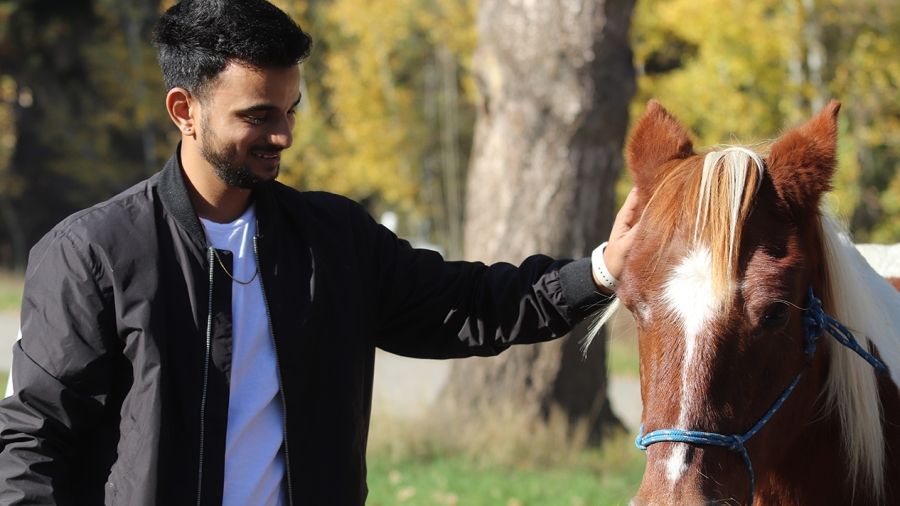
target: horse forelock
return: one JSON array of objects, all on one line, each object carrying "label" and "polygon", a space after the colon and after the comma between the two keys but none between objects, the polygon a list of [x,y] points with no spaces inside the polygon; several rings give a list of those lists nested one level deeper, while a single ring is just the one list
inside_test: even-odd
[{"label": "horse forelock", "polygon": [[[711,261],[712,282],[711,305],[718,309],[729,307],[737,281],[736,269],[740,243],[745,221],[764,175],[765,165],[759,154],[745,147],[728,146],[705,154],[671,161],[659,173],[644,209],[643,223],[653,227],[657,246],[651,254],[643,258],[644,270],[642,278],[647,279],[665,269],[666,271],[698,254],[707,255]],[[595,321],[582,345],[584,352],[598,331],[621,307],[617,298]],[[675,264],[669,264],[671,254],[667,247],[679,231],[686,236],[687,245],[681,258],[674,258]],[[685,297],[692,297],[696,294],[686,293]],[[678,295],[670,292],[670,299]]]},{"label": "horse forelock", "polygon": [[[691,223],[692,227],[686,231],[688,244],[686,253],[709,250],[714,294],[724,308],[729,308],[737,282],[737,269],[741,239],[745,222],[764,175],[765,165],[759,153],[745,147],[729,146],[681,162],[663,176],[647,206],[655,215],[653,221],[662,231],[661,237],[668,244],[681,224]],[[662,262],[665,248],[660,248],[653,262],[656,266]]]}]

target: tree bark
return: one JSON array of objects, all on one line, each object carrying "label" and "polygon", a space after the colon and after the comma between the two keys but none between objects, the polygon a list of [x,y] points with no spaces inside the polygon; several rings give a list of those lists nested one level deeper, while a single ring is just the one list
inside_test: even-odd
[{"label": "tree bark", "polygon": [[[634,72],[628,36],[633,0],[482,0],[478,17],[479,44],[473,65],[481,94],[468,180],[464,238],[466,258],[489,262],[506,261],[516,263],[535,251],[572,259],[585,256],[608,235],[614,212],[615,183],[623,163],[621,154],[628,122],[628,104],[634,92]],[[478,422],[493,417],[496,410],[514,407],[517,417],[533,417],[534,423],[546,423],[551,413],[563,413],[571,428],[583,423],[595,438],[613,420],[606,395],[605,338],[599,336],[585,359],[578,348],[585,331],[580,327],[566,338],[537,346],[514,347],[497,358],[464,360],[453,365],[443,397],[451,417]]]}]

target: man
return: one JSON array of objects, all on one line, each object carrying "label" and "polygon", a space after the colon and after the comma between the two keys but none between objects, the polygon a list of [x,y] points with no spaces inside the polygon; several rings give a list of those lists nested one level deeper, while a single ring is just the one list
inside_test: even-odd
[{"label": "man", "polygon": [[366,498],[365,459],[375,347],[413,357],[445,358],[496,354],[512,344],[544,341],[562,335],[610,294],[632,236],[633,198],[620,213],[610,245],[591,260],[569,262],[534,255],[519,266],[444,261],[437,253],[416,250],[373,221],[356,203],[335,195],[295,191],[276,182],[281,152],[289,147],[299,93],[299,63],[308,53],[311,39],[282,12],[263,0],[184,1],[170,8],[159,22],[155,38],[168,92],[164,103],[183,140],[161,172],[110,200],[69,217],[48,233],[31,251],[22,310],[22,337],[14,351],[14,394],[0,404],[0,504],[267,504],[362,505]]}]

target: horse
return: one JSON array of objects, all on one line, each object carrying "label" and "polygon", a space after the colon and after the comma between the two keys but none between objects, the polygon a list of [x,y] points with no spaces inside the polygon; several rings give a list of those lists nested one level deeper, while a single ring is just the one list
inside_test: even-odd
[{"label": "horse", "polygon": [[619,280],[617,299],[600,319],[600,325],[622,307],[631,313],[639,343],[642,426],[635,444],[646,453],[645,471],[632,506],[687,504],[828,505],[900,504],[900,294],[865,262],[842,227],[825,209],[821,197],[829,190],[836,165],[838,102],[832,102],[809,121],[783,134],[765,148],[726,146],[695,154],[689,131],[660,104],[652,100],[630,135],[626,155],[642,208],[638,231]]}]

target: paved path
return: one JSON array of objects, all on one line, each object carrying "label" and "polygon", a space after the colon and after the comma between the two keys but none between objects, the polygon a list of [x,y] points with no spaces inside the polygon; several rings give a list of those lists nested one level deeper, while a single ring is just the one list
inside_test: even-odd
[{"label": "paved path", "polygon": [[640,395],[640,382],[637,377],[627,376],[610,376],[609,382],[608,392],[612,409],[629,431],[636,433],[639,429],[641,421],[642,402]]},{"label": "paved path", "polygon": [[[373,401],[374,411],[404,417],[412,417],[424,414],[436,399],[447,378],[451,361],[445,361],[410,359],[378,351],[376,358]],[[641,407],[639,382],[637,378],[625,376],[610,377],[609,392],[612,409],[629,430],[637,431],[640,424]]]},{"label": "paved path", "polygon": [[402,357],[378,350],[376,356],[373,398],[373,411],[401,417],[414,417],[425,414],[428,408],[433,405],[447,379],[452,362],[448,360],[435,360],[413,359]]}]

